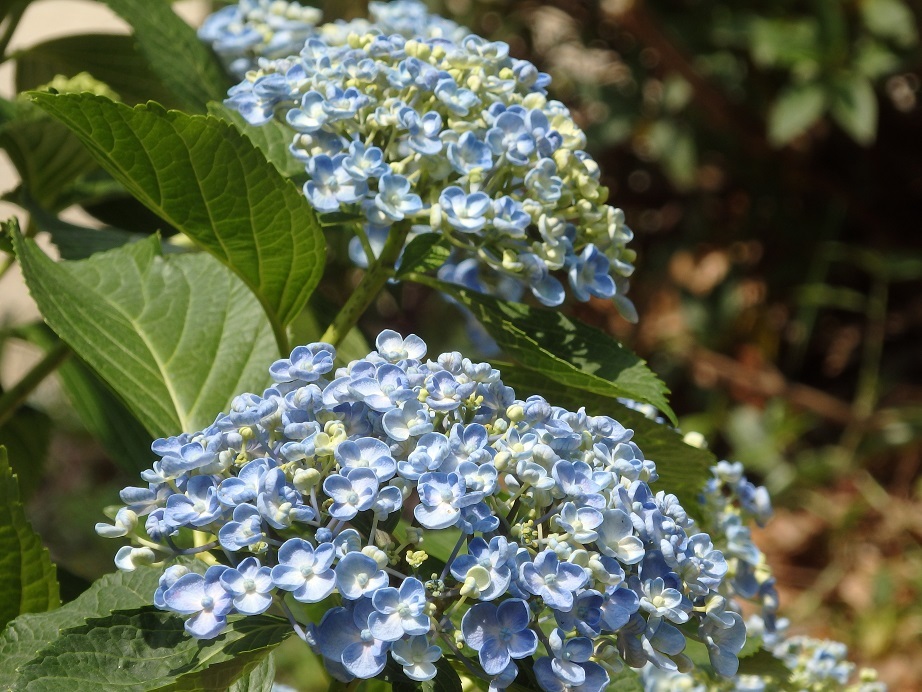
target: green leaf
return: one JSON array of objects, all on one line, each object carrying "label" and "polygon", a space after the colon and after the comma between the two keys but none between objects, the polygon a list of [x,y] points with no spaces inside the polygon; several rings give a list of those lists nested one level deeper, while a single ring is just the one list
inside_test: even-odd
[{"label": "green leaf", "polygon": [[20,614],[43,612],[52,610],[60,605],[59,591],[54,568],[47,551],[27,520],[19,495],[17,480],[9,466],[6,447],[0,446],[0,625],[4,626]]},{"label": "green leaf", "polygon": [[211,423],[218,412],[225,410],[233,397],[244,391],[261,391],[267,382],[266,365],[279,356],[269,325],[256,299],[235,276],[210,256],[200,253],[162,257],[157,237],[78,261],[54,263],[30,240],[24,240],[17,227],[13,232],[14,246],[28,286],[46,321],[113,389],[153,436],[161,437],[199,429]]},{"label": "green leaf", "polygon": [[145,235],[134,233],[111,227],[93,228],[78,225],[63,220],[31,200],[25,190],[20,196],[20,205],[29,212],[31,221],[39,231],[47,232],[58,249],[62,260],[84,259],[95,253],[112,249],[143,239]]},{"label": "green leaf", "polygon": [[[119,572],[107,575],[98,580],[85,592],[71,602],[51,612],[39,614],[22,615],[9,624],[0,636],[0,680],[9,685],[15,682],[20,666],[33,659],[38,651],[54,640],[65,629],[82,625],[87,618],[104,616],[115,610],[130,609],[150,604],[163,569],[159,567],[142,567],[133,572]],[[189,560],[186,565],[201,565],[204,571],[204,563]]]},{"label": "green leaf", "polygon": [[271,653],[262,659],[261,663],[251,670],[246,676],[242,677],[235,682],[228,688],[228,692],[270,692],[274,684],[276,675],[276,668],[274,660],[274,655]]},{"label": "green leaf", "polygon": [[914,45],[918,42],[917,22],[913,13],[909,6],[901,0],[862,0],[859,5],[863,21],[871,32],[883,38],[891,40],[901,47],[906,48]]},{"label": "green leaf", "polygon": [[462,692],[462,684],[459,675],[451,665],[447,659],[443,658],[436,663],[437,672],[433,682],[433,692]]},{"label": "green leaf", "polygon": [[826,92],[819,83],[811,82],[803,85],[790,85],[783,90],[772,105],[768,115],[768,138],[774,146],[782,146],[802,134],[821,117],[826,107]]},{"label": "green leaf", "polygon": [[6,447],[11,466],[18,479],[20,496],[24,502],[40,487],[51,438],[50,432],[52,425],[51,419],[44,413],[29,406],[21,406],[9,420],[0,427],[0,443]]},{"label": "green leaf", "polygon": [[802,71],[805,64],[816,63],[821,59],[819,39],[820,27],[816,18],[794,19],[777,19],[760,16],[753,16],[746,34],[753,61],[760,67],[796,67]]},{"label": "green leaf", "polygon": [[854,58],[852,65],[853,70],[873,81],[881,78],[898,70],[902,61],[899,55],[881,40],[866,37],[855,45]]},{"label": "green leaf", "polygon": [[134,104],[153,100],[169,106],[181,105],[163,85],[162,81],[151,71],[146,59],[139,50],[134,37],[120,34],[83,34],[56,38],[33,46],[16,54],[16,91],[20,92],[35,89],[48,83],[57,75],[73,76],[84,71],[111,87],[125,103]]},{"label": "green leaf", "polygon": [[157,688],[156,692],[200,692],[204,690],[228,690],[228,692],[269,692],[274,684],[275,670],[271,649],[265,648],[241,654],[229,660],[209,666],[205,669],[181,676],[173,683]]},{"label": "green leaf", "polygon": [[877,98],[870,80],[863,76],[855,74],[849,74],[836,81],[833,87],[830,112],[834,120],[858,143],[864,146],[870,145],[876,137],[878,110]]},{"label": "green leaf", "polygon": [[847,287],[839,286],[832,286],[822,283],[815,283],[802,285],[797,291],[797,301],[800,306],[821,307],[828,307],[862,313],[866,310],[867,299],[864,293]]},{"label": "green leaf", "polygon": [[248,673],[247,664],[266,655],[293,632],[287,620],[268,616],[241,617],[233,620],[219,637],[209,641],[192,639],[184,630],[184,618],[146,606],[135,610],[114,612],[105,617],[89,619],[82,625],[64,631],[52,643],[40,650],[33,660],[20,668],[20,676],[15,688],[17,692],[58,691],[65,688],[71,692],[96,692],[101,689],[117,689],[127,692],[139,692],[166,687],[193,675],[201,675],[202,684],[215,684],[211,687],[179,687],[175,689],[225,689],[240,676]]},{"label": "green leaf", "polygon": [[[163,571],[163,567],[141,567],[133,572],[119,572],[108,574],[95,582],[88,590],[69,603],[48,613],[21,615],[8,625],[0,637],[0,679],[7,683],[15,682],[20,667],[34,658],[42,648],[51,643],[65,629],[82,625],[87,618],[104,616],[116,610],[123,610],[150,605]],[[204,572],[205,564],[197,560],[187,560],[182,562],[196,571]]]},{"label": "green leaf", "polygon": [[625,666],[619,673],[611,677],[610,683],[606,688],[606,692],[643,692],[644,687],[637,670]]},{"label": "green leaf", "polygon": [[518,397],[523,398],[533,394],[543,395],[551,404],[575,410],[582,406],[591,415],[607,415],[619,421],[623,426],[634,430],[634,440],[647,458],[655,461],[659,478],[657,487],[677,496],[685,509],[694,514],[693,508],[699,505],[698,497],[706,481],[711,477],[710,468],[717,463],[717,458],[708,450],[690,446],[684,442],[681,435],[667,425],[651,420],[641,413],[625,406],[614,398],[573,389],[551,379],[540,373],[512,367],[501,367],[502,381],[515,389]]},{"label": "green leaf", "polygon": [[422,277],[424,283],[434,286],[453,297],[472,312],[506,353],[528,369],[536,371],[565,386],[610,397],[624,397],[654,405],[675,423],[675,416],[666,400],[667,388],[637,355],[599,330],[569,318],[560,312],[528,307],[523,304],[504,301]]},{"label": "green leaf", "polygon": [[7,123],[0,131],[0,147],[5,149],[32,198],[45,209],[57,210],[61,205],[61,200],[70,185],[80,177],[98,167],[93,157],[82,145],[78,138],[60,123],[36,111],[34,116],[26,115]]},{"label": "green leaf", "polygon": [[791,672],[780,659],[776,657],[769,651],[762,649],[751,655],[739,658],[740,664],[737,675],[755,675],[774,679],[786,686],[789,680]]},{"label": "green leaf", "polygon": [[[91,368],[77,358],[72,357],[65,361],[57,370],[64,392],[87,431],[104,446],[114,463],[132,477],[150,467],[151,455],[150,448],[152,437],[105,383],[95,374]],[[43,325],[39,327],[18,330],[24,337],[45,349],[52,347],[58,338]]]},{"label": "green leaf", "polygon": [[450,256],[450,249],[440,233],[424,233],[416,237],[405,247],[401,256],[401,263],[396,275],[398,279],[411,272],[424,273],[442,266]]},{"label": "green leaf", "polygon": [[670,118],[657,120],[649,129],[647,139],[652,155],[662,163],[664,171],[674,186],[681,191],[688,190],[694,185],[696,177],[698,156],[693,135],[689,128],[682,126]]},{"label": "green leaf", "polygon": [[227,107],[222,104],[213,102],[208,104],[208,113],[231,124],[248,138],[262,153],[268,161],[274,165],[283,176],[290,178],[305,175],[305,165],[293,157],[289,149],[293,137],[291,129],[277,120],[272,120],[264,125],[258,126],[249,124],[238,112]]},{"label": "green leaf", "polygon": [[63,95],[35,94],[34,101],[73,130],[110,174],[125,185],[142,203],[224,262],[246,282],[265,306],[277,333],[299,313],[322,275],[326,245],[317,218],[305,197],[262,156],[252,143],[229,124],[211,116],[191,116],[174,111],[166,112],[154,104],[132,108],[89,94]]},{"label": "green leaf", "polygon": [[130,24],[139,50],[145,58],[151,70],[188,110],[204,112],[207,102],[225,98],[227,89],[230,85],[223,69],[216,57],[198,38],[194,29],[176,14],[166,2],[153,2],[149,0],[101,0]]}]

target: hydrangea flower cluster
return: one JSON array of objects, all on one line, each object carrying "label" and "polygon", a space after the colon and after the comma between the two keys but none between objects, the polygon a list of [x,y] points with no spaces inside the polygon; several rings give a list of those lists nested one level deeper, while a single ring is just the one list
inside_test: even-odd
[{"label": "hydrangea flower cluster", "polygon": [[758,641],[783,665],[779,667],[786,680],[770,673],[762,675],[738,675],[731,679],[717,680],[698,669],[691,671],[671,671],[648,665],[642,670],[645,692],[671,692],[680,690],[690,692],[767,692],[784,684],[791,688],[823,692],[885,692],[887,686],[876,680],[876,672],[870,669],[859,670],[856,682],[849,684],[856,675],[856,666],[847,660],[847,647],[839,642],[787,635],[788,620],[777,618],[778,598],[774,578],[763,554],[753,542],[749,526],[752,521],[763,527],[773,514],[768,491],[751,483],[744,474],[742,464],[721,461],[711,469],[713,476],[706,485],[702,497],[702,526],[713,539],[714,544],[727,558],[728,570],[720,592],[733,603],[747,600],[761,604],[761,615],[754,615],[746,621],[746,637]]},{"label": "hydrangea flower cluster", "polygon": [[210,45],[221,58],[230,73],[242,80],[248,70],[256,68],[258,58],[277,59],[297,55],[309,37],[316,36],[343,43],[349,33],[367,33],[374,27],[385,35],[399,34],[407,38],[422,37],[460,39],[469,32],[454,22],[429,13],[422,2],[369,2],[370,20],[357,19],[350,22],[339,21],[320,26],[322,11],[313,7],[306,7],[295,1],[281,0],[240,0],[238,4],[222,8],[206,18],[199,30],[199,37]]},{"label": "hydrangea flower cluster", "polygon": [[784,637],[779,643],[766,648],[783,664],[778,671],[784,675],[739,675],[732,679],[718,680],[712,678],[703,678],[698,674],[687,674],[664,671],[648,665],[642,673],[645,692],[768,692],[779,689],[808,690],[812,692],[887,692],[887,685],[877,680],[877,673],[872,669],[864,668],[857,670],[855,664],[847,660],[848,648],[840,642],[801,636]]},{"label": "hydrangea flower cluster", "polygon": [[[243,394],[205,430],[156,441],[152,449],[161,457],[142,476],[147,485],[126,488],[113,524],[97,524],[99,534],[133,540],[117,552],[116,565],[124,570],[194,552],[208,566],[203,575],[175,563],[165,570],[154,598],[158,607],[188,616],[185,629],[196,638],[217,637],[233,614],[280,613],[322,658],[330,674],[343,681],[378,676],[391,657],[411,680],[433,679],[438,661],[447,654],[496,689],[506,689],[519,674],[541,689],[602,691],[622,665],[689,671],[693,663],[683,654],[688,636],[706,644],[712,666],[721,676],[734,676],[745,637],[744,621],[726,596],[729,561],[671,494],[652,489],[657,470],[632,440],[632,432],[613,419],[555,407],[537,395],[520,400],[488,363],[473,363],[455,351],[427,361],[423,340],[384,330],[367,358],[336,368],[334,348],[321,342],[299,347],[269,368],[275,385],[261,395]],[[316,603],[327,607],[320,622],[298,621],[298,605]]]},{"label": "hydrangea flower cluster", "polygon": [[223,7],[206,18],[198,32],[200,39],[210,44],[229,72],[239,78],[243,78],[247,71],[255,67],[258,58],[277,59],[296,54],[303,46],[306,40],[315,33],[316,25],[322,20],[322,11],[316,8],[303,6],[297,2],[288,2],[284,0],[240,0],[238,4]]},{"label": "hydrangea flower cluster", "polygon": [[546,97],[549,78],[529,62],[510,57],[508,45],[457,31],[426,14],[421,3],[402,1],[372,8],[379,22],[338,23],[318,28],[296,56],[272,60],[263,58],[230,93],[226,103],[256,126],[277,118],[292,129],[291,153],[306,166],[305,194],[317,211],[355,220],[350,255],[360,265],[374,260],[390,233],[440,233],[454,252],[439,274],[443,279],[516,300],[526,287],[546,306],[560,305],[568,292],[582,302],[593,296],[614,299],[624,314],[634,319],[634,309],[625,296],[635,254],[625,246],[632,237],[621,211],[606,204],[608,190],[600,184],[598,164],[585,152],[586,137],[563,104]]}]

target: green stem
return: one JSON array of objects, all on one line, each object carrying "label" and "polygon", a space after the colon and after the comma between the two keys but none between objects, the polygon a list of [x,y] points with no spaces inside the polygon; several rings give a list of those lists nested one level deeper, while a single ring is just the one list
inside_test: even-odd
[{"label": "green stem", "polygon": [[332,678],[328,687],[328,692],[351,692],[357,689],[363,680],[359,678],[348,683],[342,682]]},{"label": "green stem", "polygon": [[877,405],[880,368],[882,360],[884,343],[886,336],[886,322],[889,286],[886,277],[875,277],[868,299],[867,316],[868,320],[856,395],[854,402],[855,413],[859,419],[867,419],[873,412]]},{"label": "green stem", "polygon": [[49,375],[57,369],[71,354],[69,347],[63,342],[58,342],[19,382],[0,396],[0,426],[7,421],[35,388]]},{"label": "green stem", "polygon": [[371,265],[338,314],[322,336],[321,341],[337,347],[348,333],[353,328],[393,274],[395,263],[400,254],[409,231],[409,224],[405,223],[393,227],[377,261]]},{"label": "green stem", "polygon": [[21,4],[10,12],[8,21],[0,40],[0,62],[4,62],[11,57],[6,55],[6,50],[20,21],[26,10],[28,2],[24,1],[20,3]]},{"label": "green stem", "polygon": [[291,350],[286,327],[278,320],[277,316],[267,311],[270,323],[279,351],[281,357],[287,357]]}]

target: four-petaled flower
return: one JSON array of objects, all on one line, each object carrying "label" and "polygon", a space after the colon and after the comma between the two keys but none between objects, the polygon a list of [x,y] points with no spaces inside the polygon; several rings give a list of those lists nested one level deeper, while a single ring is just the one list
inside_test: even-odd
[{"label": "four-petaled flower", "polygon": [[465,641],[471,648],[478,652],[479,661],[485,672],[490,675],[497,675],[504,671],[512,659],[521,659],[534,653],[537,649],[538,639],[536,633],[529,628],[530,612],[527,603],[520,599],[510,599],[497,606],[491,603],[479,603],[471,607],[463,616],[461,626]]}]

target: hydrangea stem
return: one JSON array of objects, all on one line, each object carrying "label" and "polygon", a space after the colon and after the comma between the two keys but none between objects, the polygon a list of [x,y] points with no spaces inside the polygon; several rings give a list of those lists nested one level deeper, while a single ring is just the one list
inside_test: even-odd
[{"label": "hydrangea stem", "polygon": [[409,222],[404,222],[393,226],[379,257],[369,268],[333,321],[321,337],[321,341],[337,347],[348,333],[356,324],[368,307],[377,296],[393,273],[394,268],[410,229]]},{"label": "hydrangea stem", "polygon": [[55,346],[51,348],[39,362],[18,382],[0,396],[0,426],[7,421],[35,388],[49,375],[57,369],[71,355],[71,350],[63,341],[59,341]]}]

